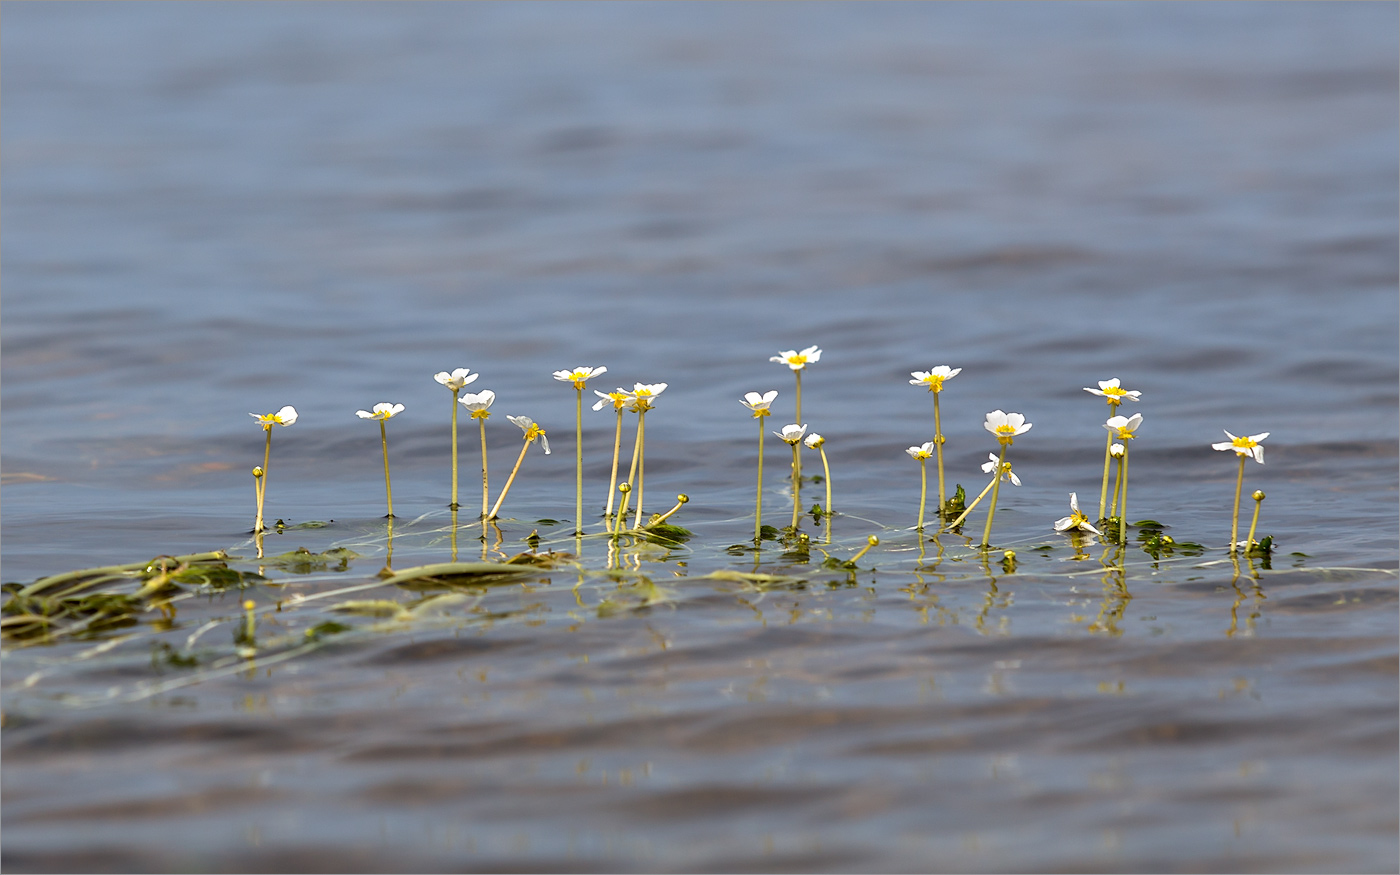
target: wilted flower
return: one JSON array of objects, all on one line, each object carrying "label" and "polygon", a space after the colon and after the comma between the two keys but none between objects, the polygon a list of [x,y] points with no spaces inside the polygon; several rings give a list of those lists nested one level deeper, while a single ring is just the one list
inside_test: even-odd
[{"label": "wilted flower", "polygon": [[782,351],[776,356],[770,357],[770,361],[785,364],[795,371],[803,370],[807,364],[818,362],[823,351],[814,345],[803,349],[800,353],[792,350]]},{"label": "wilted flower", "polygon": [[562,370],[553,372],[553,376],[557,381],[571,382],[574,388],[580,390],[586,387],[586,381],[593,377],[599,376],[608,370],[604,365],[596,367],[581,367],[570,370]]},{"label": "wilted flower", "polygon": [[1231,441],[1212,444],[1213,449],[1220,451],[1234,450],[1238,455],[1250,457],[1259,463],[1263,465],[1263,449],[1260,443],[1269,436],[1268,432],[1250,436],[1235,436],[1229,432],[1224,431]]},{"label": "wilted flower", "polygon": [[434,375],[435,380],[454,392],[461,390],[464,386],[477,380],[480,375],[472,373],[467,368],[457,368],[450,373],[440,372]]},{"label": "wilted flower", "polygon": [[515,416],[507,415],[508,419],[523,430],[527,444],[537,438],[540,440],[545,454],[551,453],[545,430],[540,427],[531,419],[525,416]]},{"label": "wilted flower", "polygon": [[1032,424],[1025,422],[1025,417],[1019,413],[1005,413],[999,409],[987,413],[983,427],[996,436],[1002,445],[1008,445],[1012,444],[1014,437],[1022,434],[1031,429]]},{"label": "wilted flower", "polygon": [[262,415],[250,413],[249,415],[257,420],[259,425],[270,431],[272,425],[289,426],[297,422],[298,414],[293,406],[285,406],[276,412]]},{"label": "wilted flower", "polygon": [[753,411],[754,417],[762,417],[770,415],[769,407],[778,395],[777,390],[771,390],[761,395],[755,391],[746,393],[741,403]]},{"label": "wilted flower", "polygon": [[356,415],[360,418],[365,419],[373,419],[383,421],[401,412],[405,409],[403,404],[393,404],[385,402],[374,404],[373,412],[362,410],[357,411]]},{"label": "wilted flower", "polygon": [[1125,398],[1137,402],[1141,393],[1140,391],[1128,391],[1121,388],[1119,378],[1113,378],[1112,380],[1098,382],[1099,389],[1087,388],[1083,390],[1101,397],[1105,397],[1109,405],[1115,407],[1120,404]]},{"label": "wilted flower", "polygon": [[[1002,479],[1010,482],[1015,486],[1019,487],[1022,483],[1017,476],[1012,470],[1010,463],[1001,463]],[[989,453],[989,462],[983,464],[981,467],[984,473],[990,473],[998,466],[999,458],[995,453]]]},{"label": "wilted flower", "polygon": [[926,372],[919,371],[911,372],[913,379],[909,381],[911,385],[925,385],[930,392],[936,393],[941,392],[943,383],[961,372],[962,368],[952,369],[945,365],[936,367]]},{"label": "wilted flower", "polygon": [[1102,534],[1089,521],[1086,515],[1080,511],[1077,502],[1077,493],[1070,493],[1070,500],[1071,515],[1058,520],[1053,524],[1055,531],[1060,532],[1076,529],[1097,534]]}]

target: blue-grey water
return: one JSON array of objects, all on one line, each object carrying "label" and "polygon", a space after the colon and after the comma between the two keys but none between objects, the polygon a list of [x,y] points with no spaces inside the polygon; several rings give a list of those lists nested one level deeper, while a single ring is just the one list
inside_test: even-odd
[{"label": "blue-grey water", "polygon": [[[874,871],[1395,871],[1400,826],[1397,682],[1399,57],[1395,4],[4,4],[0,64],[4,582],[220,548],[268,579],[234,591],[187,584],[171,618],[153,610],[129,627],[4,640],[2,860],[7,871]],[[757,434],[741,395],[778,389],[770,432],[793,420],[793,375],[769,356],[816,343],[824,352],[803,374],[803,420],[827,438],[835,519],[803,518],[811,553],[727,550],[752,538]],[[574,392],[550,373],[583,364],[609,368],[589,389],[667,382],[647,425],[646,510],[662,511],[683,491],[690,541],[672,549],[600,536],[613,434],[612,413],[584,410],[585,539],[574,541]],[[949,484],[982,489],[988,410],[1021,411],[1035,425],[1008,450],[1023,486],[1001,488],[990,553],[978,554],[985,503],[960,535],[916,534],[920,474],[904,448],[933,439],[932,399],[909,375],[942,364],[963,368],[940,395]],[[1108,407],[1082,390],[1112,377],[1143,394],[1129,473],[1129,519],[1156,519],[1190,549],[1154,559],[1135,542],[1121,555],[1052,531],[1072,492],[1096,511]],[[487,425],[493,500],[522,443],[506,414],[531,416],[547,429],[555,453],[529,452],[489,542],[479,541],[476,424],[461,424],[462,527],[453,541],[448,504],[450,395],[431,375],[460,366],[499,396]],[[381,583],[379,569],[526,551],[578,553],[522,582],[426,589]],[[249,417],[293,404],[302,418],[272,436],[267,554],[348,546],[361,558],[312,571],[259,564],[249,533],[264,435]],[[1228,554],[1235,457],[1209,448],[1228,431],[1270,435],[1243,485],[1266,492],[1259,529],[1275,539],[1270,563]],[[397,521],[388,541],[379,429],[354,414],[383,400],[406,405],[387,427]],[[768,437],[764,523],[788,524],[787,446]],[[258,605],[257,653],[235,646],[245,598]],[[821,551],[845,559],[878,535],[855,572],[823,567]],[[379,616],[331,610],[372,598]]]}]

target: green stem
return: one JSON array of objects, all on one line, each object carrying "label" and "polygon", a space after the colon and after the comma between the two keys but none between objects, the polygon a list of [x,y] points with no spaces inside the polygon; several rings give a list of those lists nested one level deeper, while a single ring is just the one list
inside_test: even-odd
[{"label": "green stem", "polygon": [[487,448],[485,428],[485,417],[479,418],[481,450],[482,468],[482,520],[486,519],[488,515],[488,477]]},{"label": "green stem", "polygon": [[460,389],[454,389],[452,402],[451,441],[452,462],[451,473],[451,499],[449,507],[454,510],[458,508],[458,400]]},{"label": "green stem", "polygon": [[1123,477],[1122,459],[1118,459],[1116,467],[1116,473],[1112,497],[1109,504],[1108,517],[1111,518],[1118,515],[1119,497],[1122,489]]},{"label": "green stem", "polygon": [[1107,504],[1107,495],[1111,456],[1111,450],[1113,435],[1110,430],[1106,436],[1106,441],[1104,457],[1103,475],[1098,518],[1105,519],[1105,511]]},{"label": "green stem", "polygon": [[497,518],[498,512],[503,502],[511,487],[521,465],[532,440],[527,439],[522,447],[521,452],[503,489],[491,511],[488,518],[493,520]]},{"label": "green stem", "polygon": [[1120,470],[1121,485],[1118,506],[1118,514],[1120,518],[1119,546],[1126,545],[1127,516],[1126,511],[1126,490],[1128,473],[1130,441],[1124,440],[1124,453]]},{"label": "green stem", "polygon": [[387,448],[387,435],[385,425],[385,420],[380,419],[382,451],[383,449],[384,468],[386,484],[386,492],[388,507],[388,518],[393,519],[392,500],[392,495]]},{"label": "green stem", "polygon": [[582,388],[577,386],[576,423],[576,518],[575,535],[582,535]]},{"label": "green stem", "polygon": [[[801,479],[799,474],[793,478],[793,512],[791,526],[794,536],[797,532],[800,510],[800,489]],[[800,441],[793,441],[791,445],[793,453],[793,467],[795,473],[800,471],[799,453],[800,449]]]},{"label": "green stem", "polygon": [[921,494],[917,527],[917,530],[922,531],[924,527],[924,520],[926,501],[927,483],[926,458],[920,458],[921,480]]},{"label": "green stem", "polygon": [[764,417],[754,417],[759,421],[760,437],[758,456],[758,465],[756,507],[755,536],[754,541],[756,545],[761,543],[762,488],[764,451],[764,444],[766,432]]},{"label": "green stem", "polygon": [[1256,530],[1262,504],[1262,498],[1255,498],[1256,501],[1251,524],[1246,541],[1246,552],[1255,545],[1254,537]]},{"label": "green stem", "polygon": [[617,471],[619,462],[620,444],[622,429],[623,409],[619,406],[616,410],[617,417],[612,465],[605,516],[610,517],[613,513],[615,494],[617,490]]},{"label": "green stem", "polygon": [[993,482],[993,488],[990,506],[981,546],[982,549],[990,549],[990,534],[999,494],[999,487],[1002,477],[1002,473],[1006,452],[1006,444],[1003,444],[996,468],[994,470],[995,478]]},{"label": "green stem", "polygon": [[1247,457],[1240,454],[1236,492],[1232,517],[1232,528],[1229,551],[1235,553],[1238,539],[1238,520],[1244,468]]},{"label": "green stem", "polygon": [[830,517],[831,513],[831,480],[829,472],[829,467],[826,455],[824,450],[824,446],[819,446],[823,467],[825,483],[826,502],[825,509],[825,516]]},{"label": "green stem", "polygon": [[941,432],[940,393],[934,393],[935,417],[935,435],[934,439],[937,456],[938,494],[938,510],[941,519],[946,503],[946,491],[944,473],[943,444],[944,438]]},{"label": "green stem", "polygon": [[996,471],[994,478],[970,504],[966,506],[962,514],[957,517],[954,521],[943,526],[941,530],[951,529],[955,528],[964,521],[993,487],[1000,475],[1000,471]]},{"label": "green stem", "polygon": [[262,476],[256,479],[257,495],[257,516],[255,524],[255,531],[260,532],[264,530],[263,517],[264,517],[265,487],[267,473],[269,468],[270,453],[271,425],[264,426],[266,434],[264,461],[262,468]]},{"label": "green stem", "polygon": [[633,528],[641,529],[643,515],[643,509],[645,437],[644,432],[644,423],[645,409],[639,411],[639,420],[637,440],[637,461],[636,478],[634,482],[637,495],[636,515]]},{"label": "green stem", "polygon": [[[803,424],[802,414],[801,393],[801,375],[803,371],[801,369],[794,371],[796,379],[795,408],[796,423],[800,425]],[[802,475],[800,458],[795,455],[793,465],[793,475],[795,479],[800,479]]]}]

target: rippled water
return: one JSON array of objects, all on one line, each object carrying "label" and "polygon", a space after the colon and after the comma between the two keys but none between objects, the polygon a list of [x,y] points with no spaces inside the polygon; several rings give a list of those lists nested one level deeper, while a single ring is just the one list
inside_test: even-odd
[{"label": "rippled water", "polygon": [[[6,5],[3,37],[3,580],[21,582],[77,568],[222,548],[269,580],[238,590],[188,584],[174,616],[4,651],[4,853],[6,870],[1064,870],[1393,871],[1397,865],[1397,188],[1397,9],[1392,5],[139,5]],[[606,364],[601,387],[667,381],[648,426],[647,509],[685,491],[689,542],[672,548],[573,539],[573,393],[552,370]],[[802,526],[839,560],[880,536],[854,573],[789,553],[727,551],[751,537],[756,430],[738,397],[777,388],[775,429],[792,417],[792,375],[767,357],[815,343],[825,351],[803,378],[803,417],[828,439],[836,519]],[[1035,425],[1011,450],[1023,487],[1002,489],[993,541],[1019,554],[1014,571],[977,553],[980,509],[963,537],[917,538],[918,470],[903,448],[932,438],[931,400],[907,375],[942,363],[964,368],[942,395],[950,481],[981,489],[988,409],[1021,410]],[[454,546],[447,504],[449,396],[430,375],[466,365],[500,397],[489,425],[495,494],[520,444],[504,414],[527,414],[548,428],[555,454],[530,453],[507,502],[498,544],[463,526]],[[1050,529],[1072,491],[1096,503],[1106,407],[1081,389],[1113,376],[1143,393],[1144,426],[1132,450],[1129,517],[1158,519],[1204,552],[1082,549]],[[530,533],[580,561],[490,585],[386,586],[380,568],[523,553]],[[314,569],[259,564],[247,535],[263,435],[246,416],[287,404],[302,420],[275,433],[267,511],[295,528],[267,536],[267,554],[346,547],[362,558]],[[1226,554],[1235,463],[1208,448],[1223,432],[1272,433],[1244,485],[1268,492],[1260,527],[1277,545],[1268,568]],[[611,452],[612,416],[584,411],[588,529],[598,530]],[[388,549],[377,429],[353,412],[388,399],[408,408],[388,425],[398,520]],[[765,523],[786,523],[785,446],[769,439]],[[257,656],[240,658],[234,637],[246,598],[259,610]],[[476,430],[463,425],[463,494],[475,497]],[[375,616],[330,610],[366,598],[399,603]]]}]

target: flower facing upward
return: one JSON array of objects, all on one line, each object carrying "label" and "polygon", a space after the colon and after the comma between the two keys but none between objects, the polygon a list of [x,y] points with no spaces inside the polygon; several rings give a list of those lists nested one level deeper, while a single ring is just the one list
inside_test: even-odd
[{"label": "flower facing upward", "polygon": [[1129,391],[1122,389],[1118,378],[1098,382],[1099,389],[1087,388],[1083,390],[1105,398],[1111,407],[1116,407],[1125,399],[1135,401],[1139,401],[1140,391]]},{"label": "flower facing upward", "polygon": [[627,405],[630,410],[640,413],[653,408],[652,400],[667,388],[667,383],[648,384],[635,383],[634,388],[628,395]]},{"label": "flower facing upward", "polygon": [[782,351],[776,356],[770,357],[770,361],[785,364],[793,371],[803,370],[807,364],[818,362],[823,351],[814,345],[803,349],[800,353],[792,350]]},{"label": "flower facing upward", "polygon": [[[1011,463],[1002,463],[1002,467],[1001,476],[1003,480],[1007,480],[1015,486],[1019,487],[1022,483],[1012,470]],[[981,467],[984,473],[991,473],[997,466],[1000,457],[993,453],[989,453],[989,462],[983,464]]]},{"label": "flower facing upward", "polygon": [[479,374],[470,373],[469,369],[463,368],[457,368],[450,373],[440,372],[434,375],[435,380],[449,389],[456,392],[479,378]]},{"label": "flower facing upward", "polygon": [[387,419],[405,410],[404,405],[382,402],[374,405],[373,412],[362,410],[357,411],[356,415],[363,419],[387,420]]},{"label": "flower facing upward", "polygon": [[1110,455],[1115,458],[1122,458],[1126,451],[1126,449],[1124,445],[1120,443],[1113,443],[1110,447]]},{"label": "flower facing upward", "polygon": [[1032,424],[1025,422],[1025,417],[1019,413],[1005,413],[999,409],[986,414],[984,428],[996,436],[1002,445],[1008,445],[1012,444],[1014,437],[1022,434],[1031,429]]},{"label": "flower facing upward", "polygon": [[1224,451],[1233,449],[1239,455],[1254,458],[1258,463],[1263,464],[1263,449],[1260,443],[1269,436],[1268,432],[1258,434],[1250,436],[1234,436],[1230,432],[1224,431],[1230,441],[1211,444],[1215,450]]},{"label": "flower facing upward", "polygon": [[777,390],[771,390],[761,395],[755,391],[746,393],[741,403],[751,409],[755,418],[764,417],[770,415],[769,407],[778,395]]},{"label": "flower facing upward", "polygon": [[595,411],[600,410],[610,402],[613,406],[614,410],[620,410],[627,404],[632,396],[620,387],[617,391],[605,393],[597,390],[594,390],[599,399],[591,408]]},{"label": "flower facing upward", "polygon": [[804,424],[790,424],[783,427],[782,432],[774,432],[774,434],[790,445],[795,446],[801,441],[805,434],[807,426]]},{"label": "flower facing upward", "polygon": [[1077,502],[1077,493],[1070,493],[1070,500],[1071,515],[1057,520],[1053,525],[1056,532],[1063,532],[1073,529],[1090,532],[1096,534],[1102,534],[1089,521],[1086,515],[1080,511]]},{"label": "flower facing upward", "polygon": [[545,430],[540,427],[528,417],[507,415],[508,419],[523,430],[525,439],[527,443],[537,437],[540,439],[545,455],[551,453]]},{"label": "flower facing upward", "polygon": [[559,381],[571,382],[574,388],[580,390],[586,388],[586,381],[593,377],[599,376],[608,370],[604,365],[596,367],[579,367],[572,370],[562,370],[553,372],[554,378]]},{"label": "flower facing upward", "polygon": [[1135,432],[1140,428],[1143,418],[1141,414],[1135,414],[1131,417],[1115,416],[1107,420],[1104,426],[1117,440],[1131,440],[1135,438]]},{"label": "flower facing upward", "polygon": [[812,433],[807,435],[804,442],[807,447],[811,449],[818,449],[824,445],[825,438],[818,433]]},{"label": "flower facing upward", "polygon": [[935,443],[931,441],[918,446],[912,446],[906,449],[906,453],[916,460],[923,460],[932,456],[935,451]]},{"label": "flower facing upward", "polygon": [[471,412],[471,418],[482,419],[489,418],[490,413],[488,408],[492,405],[496,397],[494,392],[490,390],[483,390],[482,392],[473,394],[469,393],[460,397],[458,401]]},{"label": "flower facing upward", "polygon": [[930,392],[937,393],[941,391],[944,382],[960,373],[962,368],[951,369],[947,366],[938,366],[926,372],[919,371],[911,372],[912,379],[908,382],[912,385],[925,385]]},{"label": "flower facing upward", "polygon": [[297,422],[298,414],[293,406],[285,406],[275,413],[261,415],[250,413],[249,415],[255,418],[260,426],[270,431],[272,425],[289,426]]}]

